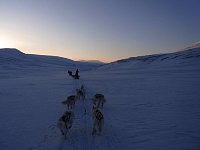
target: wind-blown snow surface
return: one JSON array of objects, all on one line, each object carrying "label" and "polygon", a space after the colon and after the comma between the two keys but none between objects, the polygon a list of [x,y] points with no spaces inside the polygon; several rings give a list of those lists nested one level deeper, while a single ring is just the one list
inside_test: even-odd
[{"label": "wind-blown snow surface", "polygon": [[[130,150],[134,149],[139,150],[153,150],[157,149],[168,150],[187,149],[196,150],[200,149],[200,69],[200,49],[194,49],[186,51],[163,55],[146,56],[138,58],[129,59],[109,64],[92,71],[80,72],[81,80],[74,80],[68,76],[63,72],[58,72],[51,70],[51,74],[47,76],[39,75],[35,76],[28,74],[20,78],[4,78],[0,79],[0,146],[0,150],[11,150],[15,149],[26,150],[93,150],[119,150],[123,149]],[[68,96],[74,93],[76,88],[80,87],[82,83],[86,89],[86,101],[77,101],[75,109],[75,121],[65,141],[60,133],[55,126],[58,119],[67,108],[60,103]],[[91,98],[96,93],[103,93],[107,101],[103,110],[105,121],[104,129],[102,135],[93,137],[91,135],[92,126],[91,107]],[[86,108],[86,114],[84,114],[84,108]]]}]

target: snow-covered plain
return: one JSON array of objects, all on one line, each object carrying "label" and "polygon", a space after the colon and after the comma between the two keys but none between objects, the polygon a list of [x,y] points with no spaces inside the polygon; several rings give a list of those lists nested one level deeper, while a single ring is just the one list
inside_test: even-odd
[{"label": "snow-covered plain", "polygon": [[[157,150],[184,150],[188,149],[195,150],[200,150],[200,48],[175,53],[158,55],[145,56],[126,59],[105,65],[88,71],[91,67],[72,65],[59,67],[59,65],[34,66],[26,63],[22,69],[20,64],[16,70],[16,63],[8,65],[0,66],[1,70],[0,85],[0,150],[100,150]],[[86,89],[86,101],[77,101],[75,108],[75,121],[66,139],[63,138],[56,127],[56,123],[59,118],[67,108],[60,103],[68,96],[75,93],[75,89],[80,87],[83,83]],[[96,93],[101,93],[105,95],[107,101],[103,110],[105,121],[104,129],[102,135],[91,137],[92,125],[91,108],[92,110],[91,98]],[[74,80],[67,75],[67,69],[76,69],[77,66],[83,71],[79,72],[81,76],[80,80]],[[86,107],[86,114],[83,112]],[[17,63],[21,63],[18,59]]]}]

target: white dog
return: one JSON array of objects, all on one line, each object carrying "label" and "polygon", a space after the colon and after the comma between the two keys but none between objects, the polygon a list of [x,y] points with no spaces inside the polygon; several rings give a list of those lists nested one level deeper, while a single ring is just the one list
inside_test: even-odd
[{"label": "white dog", "polygon": [[99,107],[103,108],[103,106],[106,101],[105,96],[102,94],[98,94],[98,93],[94,95],[93,99],[93,103],[97,108],[101,108]]},{"label": "white dog", "polygon": [[72,126],[72,125],[74,118],[74,113],[71,111],[66,111],[59,119],[57,123],[57,127],[59,128],[63,136],[64,134],[65,137],[66,139],[66,136],[69,130]]},{"label": "white dog", "polygon": [[73,109],[75,105],[76,97],[75,95],[70,95],[72,96],[68,96],[67,98],[68,99],[62,102],[64,105],[67,105],[68,109]]},{"label": "white dog", "polygon": [[99,110],[95,107],[93,107],[93,126],[92,135],[99,134],[101,134],[104,124],[104,119],[103,115],[100,110]]}]

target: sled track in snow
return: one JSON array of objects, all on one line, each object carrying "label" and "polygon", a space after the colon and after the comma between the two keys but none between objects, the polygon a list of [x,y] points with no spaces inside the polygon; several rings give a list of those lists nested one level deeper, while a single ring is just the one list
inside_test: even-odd
[{"label": "sled track in snow", "polygon": [[65,146],[68,142],[70,146],[71,145],[73,149],[74,150],[79,150],[76,144],[75,145],[75,140],[74,139],[71,135],[71,133],[70,132],[66,138],[65,140],[64,138],[58,149],[59,150],[64,150],[65,148]]},{"label": "sled track in snow", "polygon": [[[92,135],[88,137],[87,134],[87,122],[90,122],[87,119],[87,117],[85,117],[84,124],[85,125],[84,134],[86,142],[83,142],[87,145],[84,145],[84,149],[87,150],[94,150],[103,149],[103,144],[109,150],[124,149],[121,142],[120,143],[120,139],[116,133],[112,132],[103,131],[102,135],[100,136],[96,136],[98,135],[92,136]],[[117,119],[116,118],[113,114],[109,112],[109,116],[107,113],[105,117],[109,119],[106,121],[110,121],[112,117],[113,118]],[[75,84],[78,85],[84,85],[85,88],[85,86],[86,85],[79,82]],[[110,125],[107,127],[112,129],[112,125]],[[86,91],[86,97],[90,97],[89,96]],[[86,89],[88,92],[92,90]],[[89,98],[85,100],[89,100]],[[85,104],[83,105],[86,106]],[[83,102],[85,103],[87,102]]]},{"label": "sled track in snow", "polygon": [[47,129],[51,131],[52,131],[50,135],[50,132],[48,131],[49,132],[45,134],[41,140],[40,142],[39,140],[39,143],[37,145],[30,148],[28,149],[31,150],[36,150],[41,149],[44,144],[52,137],[54,136],[55,137],[56,136],[55,131],[54,131],[56,126],[53,124],[47,127]]},{"label": "sled track in snow", "polygon": [[108,150],[115,150],[120,148],[121,150],[122,146],[121,148],[121,143],[118,137],[117,138],[117,134],[116,136],[113,132],[113,134],[109,134],[109,135],[107,134],[105,135],[105,139],[107,143]]},{"label": "sled track in snow", "polygon": [[[89,110],[88,110],[87,106],[91,105],[90,98],[93,95],[94,91],[88,89],[84,89],[86,90],[86,97],[84,101],[83,100],[82,108],[87,111],[87,113],[86,112],[78,118],[74,118],[79,120],[73,126],[77,127],[77,129],[80,124],[83,124],[83,130],[80,132],[74,132],[73,129],[69,131],[65,140],[62,136],[62,135],[58,134],[56,129],[56,125],[53,124],[47,127],[47,132],[43,137],[38,143],[37,145],[30,148],[28,149],[31,150],[38,150],[43,149],[48,142],[52,142],[54,139],[59,140],[59,142],[56,149],[59,150],[63,150],[70,147],[70,149],[75,150],[98,150],[105,149],[110,150],[123,149],[126,147],[123,147],[119,137],[118,136],[113,130],[110,131],[108,130],[113,128],[111,124],[107,126],[107,129],[104,128],[104,129],[101,136],[97,135],[93,136],[92,135],[88,133],[89,127],[90,127],[88,123],[92,124],[91,123],[91,120],[87,117],[91,117],[90,114],[87,114]],[[74,80],[72,86],[73,84],[73,90],[79,89],[82,84],[85,87],[84,81],[80,80]],[[111,113],[113,112],[110,112],[106,114],[107,121],[111,122],[112,118],[117,118]],[[82,145],[80,145],[79,141],[81,141]]]},{"label": "sled track in snow", "polygon": [[45,144],[48,144],[48,142],[52,142],[50,141],[55,140],[55,137],[58,141],[60,138],[60,141],[57,147],[58,147],[57,150],[63,150],[65,149],[65,145],[69,145],[67,144],[72,145],[70,146],[74,149],[72,150],[79,150],[76,144],[75,145],[75,141],[74,138],[70,135],[73,133],[69,132],[68,134],[66,138],[66,139],[62,137],[63,136],[57,134],[55,130],[56,128],[56,126],[54,125],[52,125],[47,128],[52,130],[49,131],[49,133],[45,134],[42,139],[37,145],[30,148],[28,149],[31,150],[39,150],[44,148]]},{"label": "sled track in snow", "polygon": [[[112,130],[111,131],[107,132],[109,131],[105,131],[105,139],[107,143],[107,146],[109,150],[124,149],[126,149],[126,146],[121,142],[120,137],[117,133],[118,132],[114,130],[114,131]],[[111,122],[112,122],[111,119],[112,121],[114,117],[115,120],[119,120],[118,119],[111,111],[107,113],[106,116],[108,123],[110,123],[107,128],[106,130],[112,129],[113,129],[113,126]]]}]

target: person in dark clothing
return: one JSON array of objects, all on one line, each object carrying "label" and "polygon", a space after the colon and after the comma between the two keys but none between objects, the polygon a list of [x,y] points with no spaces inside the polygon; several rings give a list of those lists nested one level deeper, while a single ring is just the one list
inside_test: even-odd
[{"label": "person in dark clothing", "polygon": [[75,75],[75,79],[79,79],[79,70],[77,68]]}]

